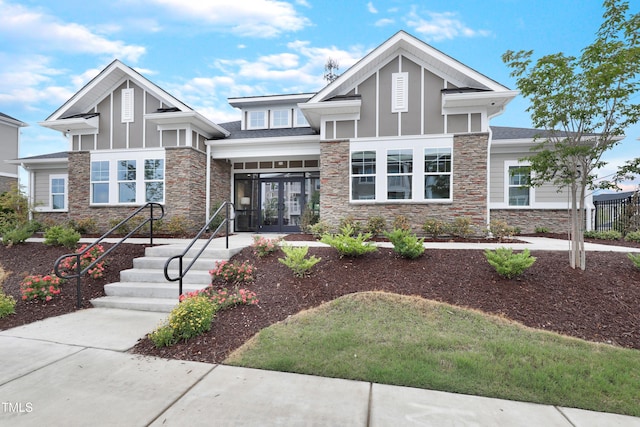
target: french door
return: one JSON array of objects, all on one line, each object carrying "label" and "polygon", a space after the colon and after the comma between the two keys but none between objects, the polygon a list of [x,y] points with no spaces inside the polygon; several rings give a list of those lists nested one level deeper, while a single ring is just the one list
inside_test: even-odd
[{"label": "french door", "polygon": [[305,185],[304,177],[281,177],[276,177],[260,178],[260,207],[259,230],[263,232],[295,232],[300,231],[300,220],[305,204]]}]

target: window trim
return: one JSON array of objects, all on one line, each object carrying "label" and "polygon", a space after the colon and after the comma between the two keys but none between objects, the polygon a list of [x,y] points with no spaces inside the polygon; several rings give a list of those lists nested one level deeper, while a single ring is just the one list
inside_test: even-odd
[{"label": "window trim", "polygon": [[[350,150],[349,159],[349,200],[352,202],[365,202],[375,200],[377,199],[377,193],[378,189],[377,178],[379,169],[377,164],[378,160],[378,154],[376,149],[360,149],[358,150]],[[374,152],[374,163],[373,172],[369,173],[353,174],[353,157],[354,153],[364,153],[367,152]],[[353,183],[354,179],[358,179],[362,182],[367,182],[365,183],[373,182],[374,188],[374,199],[353,199]],[[365,167],[362,171],[366,171]]]},{"label": "window trim", "polygon": [[[520,167],[531,167],[530,162],[526,161],[510,160],[505,160],[504,163],[504,196],[503,203],[509,208],[515,209],[520,208],[530,208],[534,207],[535,203],[535,196],[534,187],[529,186],[529,197],[528,204],[524,205],[514,205],[510,204],[510,199],[509,192],[510,188],[515,186],[511,185],[510,180],[511,175],[510,170],[511,168]],[[530,177],[532,172],[530,171]]]},{"label": "window trim", "polygon": [[[267,127],[267,122],[268,114],[267,110],[250,110],[252,111],[247,111],[247,120],[246,127],[248,130],[261,129],[266,129]],[[257,114],[262,112],[263,116],[262,124],[260,125],[253,126],[252,123],[252,116],[253,114]]]},{"label": "window trim", "polygon": [[[426,176],[449,176],[449,197],[445,198],[426,198],[424,194],[426,191],[426,187],[427,186],[423,187],[423,197],[425,201],[434,202],[438,201],[443,202],[451,202],[453,199],[453,147],[425,147],[422,151],[423,173],[423,180],[426,180]],[[441,171],[433,172],[429,172],[424,169],[425,158],[427,154],[426,152],[428,149],[443,150],[449,150],[450,161],[450,170],[447,172],[439,172]]]},{"label": "window trim", "polygon": [[[396,147],[392,148],[387,148],[385,153],[386,165],[386,179],[387,183],[386,188],[386,201],[409,200],[413,200],[415,188],[414,182],[415,170],[415,150],[412,148],[405,148]],[[408,177],[410,182],[409,191],[410,198],[389,198],[389,178],[393,177]],[[402,154],[402,152],[408,152],[411,156],[411,172],[399,172],[389,173],[389,157],[391,152],[397,152],[398,154]]]},{"label": "window trim", "polygon": [[299,108],[295,108],[294,111],[294,127],[308,127],[310,126],[308,122],[301,109]]},{"label": "window trim", "polygon": [[[90,205],[94,205],[99,206],[109,205],[111,184],[110,183],[112,174],[111,171],[111,164],[109,160],[97,160],[91,159],[90,162]],[[103,162],[107,163],[107,172],[108,172],[106,181],[102,180],[93,180],[93,163]],[[106,183],[107,187],[107,202],[94,202],[94,184],[98,184],[96,183],[102,184]]]},{"label": "window trim", "polygon": [[[273,128],[290,128],[291,126],[291,122],[292,110],[290,109],[273,109],[275,110],[271,110],[269,115],[270,117],[270,127]],[[282,125],[276,125],[275,122],[275,113],[280,113],[283,112],[286,114],[286,124]]]},{"label": "window trim", "polygon": [[[49,177],[49,210],[55,212],[64,212],[68,211],[68,174],[50,174]],[[52,186],[54,179],[62,179],[64,183],[63,185],[63,189],[64,207],[60,209],[54,209],[53,197],[54,195]],[[57,192],[56,195],[60,195]]]}]

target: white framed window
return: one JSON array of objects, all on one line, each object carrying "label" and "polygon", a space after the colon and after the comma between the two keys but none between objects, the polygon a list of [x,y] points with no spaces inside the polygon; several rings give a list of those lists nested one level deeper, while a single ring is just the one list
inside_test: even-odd
[{"label": "white framed window", "polygon": [[90,174],[91,178],[91,204],[105,204],[109,203],[109,179],[110,175],[109,170],[109,161],[91,161],[91,170]]},{"label": "white framed window", "polygon": [[123,123],[134,122],[134,88],[127,88],[121,90],[121,122]]},{"label": "white framed window", "polygon": [[351,200],[374,200],[376,197],[376,151],[353,151],[351,154]]},{"label": "white framed window", "polygon": [[145,159],[144,181],[145,183],[145,202],[162,202],[164,199],[164,159]]},{"label": "white framed window", "polygon": [[453,199],[453,137],[417,137],[391,138],[386,140],[363,138],[350,142],[350,198],[351,202],[402,203],[451,203]]},{"label": "white framed window", "polygon": [[452,188],[451,184],[452,172],[452,155],[451,148],[445,148],[440,147],[436,148],[425,148],[424,153],[424,200],[441,199],[452,200]]},{"label": "white framed window", "polygon": [[391,101],[392,103],[391,110],[393,113],[402,112],[408,112],[408,72],[401,72],[399,73],[392,73],[392,94]]},{"label": "white framed window", "polygon": [[402,199],[409,200],[413,198],[412,192],[413,184],[413,149],[394,149],[387,151],[387,200],[393,200]]},{"label": "white framed window", "polygon": [[284,110],[271,110],[271,128],[280,128],[291,127],[291,110],[288,109]]},{"label": "white framed window", "polygon": [[298,127],[307,127],[310,125],[309,124],[306,118],[302,112],[299,108],[295,108],[295,126]]},{"label": "white framed window", "polygon": [[249,111],[247,114],[247,129],[266,129],[266,118],[267,116],[266,111]]},{"label": "white framed window", "polygon": [[164,203],[165,191],[165,150],[127,150],[126,155],[124,152],[92,153],[91,172],[91,205],[141,205],[147,202]]},{"label": "white framed window", "polygon": [[60,211],[67,210],[68,198],[67,183],[68,175],[50,175],[49,179],[51,184],[49,185],[50,191],[50,209],[56,211]]},{"label": "white framed window", "polygon": [[531,172],[530,164],[524,162],[510,161],[505,161],[505,198],[507,201],[508,206],[531,206],[532,200],[532,187],[530,186]]}]

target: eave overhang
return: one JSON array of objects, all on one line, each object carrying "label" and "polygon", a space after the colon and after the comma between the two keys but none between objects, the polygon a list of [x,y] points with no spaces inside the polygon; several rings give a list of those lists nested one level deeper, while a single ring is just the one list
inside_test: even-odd
[{"label": "eave overhang", "polygon": [[204,133],[206,137],[211,139],[216,138],[223,138],[228,136],[230,132],[209,120],[195,111],[179,111],[175,112],[163,112],[146,114],[144,117],[151,122],[160,126],[175,127],[188,124],[196,128]]},{"label": "eave overhang", "polygon": [[480,92],[442,93],[442,114],[449,114],[465,113],[473,109],[486,110],[489,118],[493,117],[502,113],[506,105],[518,95],[519,91],[478,91]]},{"label": "eave overhang", "polygon": [[323,117],[327,118],[331,116],[352,116],[351,119],[360,119],[361,102],[362,103],[361,99],[351,99],[349,100],[327,101],[315,103],[300,103],[298,106],[304,115],[311,127],[316,131],[320,129],[322,116]]}]

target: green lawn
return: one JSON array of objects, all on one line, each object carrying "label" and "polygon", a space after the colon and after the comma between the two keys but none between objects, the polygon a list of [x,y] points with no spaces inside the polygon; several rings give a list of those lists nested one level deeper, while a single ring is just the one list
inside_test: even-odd
[{"label": "green lawn", "polygon": [[640,352],[592,343],[547,332],[534,330],[498,317],[418,298],[381,293],[363,293],[346,296],[267,328],[229,357],[225,364],[423,388],[640,416]]}]

